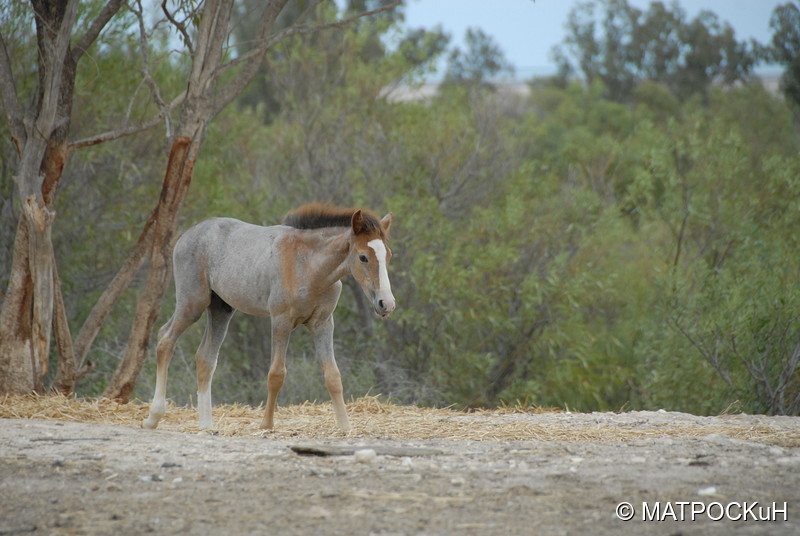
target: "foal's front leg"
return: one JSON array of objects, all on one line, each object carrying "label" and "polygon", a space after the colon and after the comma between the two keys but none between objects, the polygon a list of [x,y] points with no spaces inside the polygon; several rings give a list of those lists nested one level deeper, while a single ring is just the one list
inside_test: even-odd
[{"label": "foal's front leg", "polygon": [[308,326],[313,336],[317,356],[322,364],[326,386],[330,394],[334,408],[336,421],[340,429],[345,432],[349,432],[351,428],[343,395],[343,387],[339,370],[334,357],[333,339],[334,325],[333,317],[329,316],[328,318],[318,323]]},{"label": "foal's front leg", "polygon": [[271,362],[268,375],[267,403],[264,417],[261,424],[261,428],[268,429],[272,429],[274,424],[274,414],[278,395],[284,383],[287,372],[285,364],[285,357],[292,329],[290,324],[277,317],[273,317],[272,322],[271,334],[272,338]]}]

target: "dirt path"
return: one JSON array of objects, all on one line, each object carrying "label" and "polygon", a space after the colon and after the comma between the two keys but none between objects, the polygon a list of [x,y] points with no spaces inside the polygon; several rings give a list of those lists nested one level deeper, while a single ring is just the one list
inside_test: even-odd
[{"label": "dirt path", "polygon": [[[420,439],[231,437],[183,431],[147,431],[130,426],[18,419],[0,419],[0,534],[83,534],[368,535],[691,534],[800,535],[800,418],[753,416],[702,418],[678,413],[638,412],[624,414],[581,414],[484,416],[485,425],[501,427],[510,420],[549,421],[577,432],[599,427],[655,431],[683,425],[700,431],[684,438],[671,433],[633,440],[551,440],[479,441]],[[376,455],[300,456],[287,447],[299,444],[376,450]],[[767,429],[776,432],[763,442],[738,439],[724,429]],[[631,521],[622,521],[615,512],[621,502],[629,502],[635,511]],[[419,455],[412,448],[436,449],[442,453]],[[381,454],[385,449],[402,449],[397,455]],[[642,515],[666,519],[643,522]],[[756,515],[777,521],[755,521]]]}]

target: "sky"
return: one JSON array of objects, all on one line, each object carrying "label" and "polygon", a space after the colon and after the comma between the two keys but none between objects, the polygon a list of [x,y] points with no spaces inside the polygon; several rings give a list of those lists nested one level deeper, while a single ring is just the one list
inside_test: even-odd
[{"label": "sky", "polygon": [[[556,68],[550,58],[551,48],[562,41],[565,33],[564,26],[569,12],[581,0],[406,0],[406,24],[408,28],[432,28],[439,25],[451,36],[451,44],[463,48],[463,38],[468,27],[480,28],[498,44],[507,59],[515,67],[518,78],[553,74]],[[702,10],[713,11],[722,20],[731,24],[738,40],[753,38],[765,44],[771,39],[769,19],[774,8],[788,0],[678,0],[690,20]],[[630,4],[645,10],[651,0],[629,0]],[[670,4],[672,0],[664,2]]]}]

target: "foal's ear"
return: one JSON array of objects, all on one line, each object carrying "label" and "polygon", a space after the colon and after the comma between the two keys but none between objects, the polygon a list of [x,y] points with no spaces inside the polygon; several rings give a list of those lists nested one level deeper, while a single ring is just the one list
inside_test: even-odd
[{"label": "foal's ear", "polygon": [[384,232],[388,235],[391,226],[392,220],[392,213],[390,212],[384,216],[380,221],[382,227]]},{"label": "foal's ear", "polygon": [[364,228],[364,220],[363,215],[361,209],[359,209],[352,215],[351,222],[351,226],[353,234],[356,235],[360,234]]}]

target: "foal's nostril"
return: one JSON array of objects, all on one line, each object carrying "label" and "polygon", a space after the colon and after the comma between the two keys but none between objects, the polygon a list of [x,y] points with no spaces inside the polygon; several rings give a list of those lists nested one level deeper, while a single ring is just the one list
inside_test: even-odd
[{"label": "foal's nostril", "polygon": [[385,311],[386,309],[386,307],[384,302],[382,299],[378,301],[378,306],[381,311]]}]

